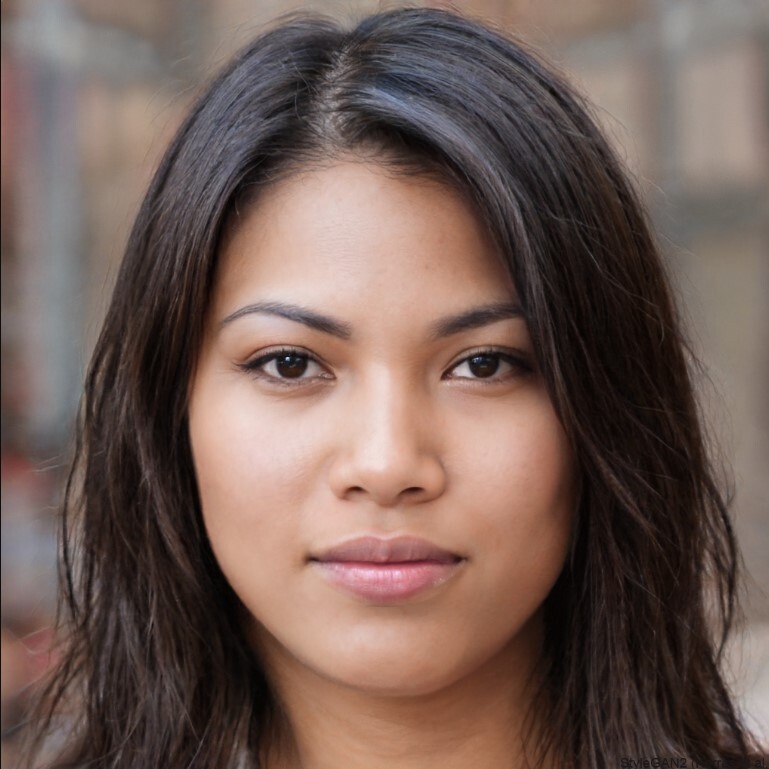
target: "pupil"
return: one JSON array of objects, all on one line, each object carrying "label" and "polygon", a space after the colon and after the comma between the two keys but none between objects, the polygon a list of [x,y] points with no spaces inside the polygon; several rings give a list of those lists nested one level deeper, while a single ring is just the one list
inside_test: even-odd
[{"label": "pupil", "polygon": [[489,377],[496,373],[499,367],[499,357],[488,355],[476,355],[469,359],[469,367],[474,376],[481,378]]},{"label": "pupil", "polygon": [[306,357],[295,355],[284,355],[276,360],[276,368],[281,377],[288,378],[297,378],[303,375],[307,368],[308,361]]}]

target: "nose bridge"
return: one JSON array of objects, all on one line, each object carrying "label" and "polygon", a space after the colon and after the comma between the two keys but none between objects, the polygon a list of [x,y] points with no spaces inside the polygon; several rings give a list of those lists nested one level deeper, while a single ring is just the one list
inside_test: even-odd
[{"label": "nose bridge", "polygon": [[337,493],[344,495],[365,493],[381,505],[397,504],[405,500],[427,500],[442,492],[445,480],[435,434],[430,428],[430,401],[408,377],[399,377],[382,369],[360,383],[349,402],[348,429],[341,431],[345,436],[339,451],[336,481]]},{"label": "nose bridge", "polygon": [[370,437],[380,439],[385,443],[396,442],[404,439],[416,437],[413,422],[409,417],[417,402],[420,398],[415,386],[402,376],[398,377],[383,367],[370,375],[359,390],[360,404],[360,412],[363,422],[367,424]]}]

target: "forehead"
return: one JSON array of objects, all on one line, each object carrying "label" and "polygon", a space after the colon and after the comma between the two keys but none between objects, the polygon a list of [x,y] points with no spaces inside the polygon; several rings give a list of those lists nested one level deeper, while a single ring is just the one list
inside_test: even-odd
[{"label": "forehead", "polygon": [[463,308],[475,301],[507,301],[516,296],[510,276],[481,222],[457,191],[432,179],[394,173],[391,169],[369,162],[350,161],[296,174],[265,190],[234,223],[220,254],[214,301],[215,313],[221,317],[240,303],[258,300],[293,301],[313,306],[332,303],[343,313],[359,313],[363,307],[412,314],[418,309],[441,303],[441,311]]}]

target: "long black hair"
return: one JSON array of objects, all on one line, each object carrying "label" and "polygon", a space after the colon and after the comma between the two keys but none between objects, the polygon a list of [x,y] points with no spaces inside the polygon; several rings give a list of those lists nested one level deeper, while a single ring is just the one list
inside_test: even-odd
[{"label": "long black hair", "polygon": [[545,684],[535,704],[544,729],[538,746],[568,767],[606,767],[626,756],[666,756],[692,759],[745,758],[751,749],[720,673],[720,655],[735,610],[736,547],[724,499],[709,462],[687,364],[687,354],[663,265],[637,195],[580,96],[532,52],[495,30],[451,12],[408,8],[374,15],[350,30],[319,18],[292,18],[260,36],[238,54],[201,95],[160,164],[134,225],[86,383],[75,459],[62,514],[65,654],[44,700],[49,725],[64,722],[70,735],[58,766],[137,767],[226,767],[238,760],[257,766],[276,711],[269,684],[245,639],[238,600],[217,567],[202,524],[187,431],[187,400],[223,231],[234,211],[282,176],[327,159],[361,151],[404,172],[436,175],[457,188],[482,219],[514,278],[545,384],[578,459],[581,495],[571,555],[546,605]]}]

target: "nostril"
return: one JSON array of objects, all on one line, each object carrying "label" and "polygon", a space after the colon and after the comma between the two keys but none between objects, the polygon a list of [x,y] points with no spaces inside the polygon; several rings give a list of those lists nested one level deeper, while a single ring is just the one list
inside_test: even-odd
[{"label": "nostril", "polygon": [[446,483],[445,471],[438,457],[424,453],[409,455],[393,453],[382,456],[368,454],[362,451],[339,451],[329,467],[328,481],[335,495],[342,499],[347,498],[359,501],[367,497],[383,506],[418,504],[442,495]]},{"label": "nostril", "polygon": [[[391,498],[388,504],[395,504],[398,500],[411,499],[415,500],[425,493],[425,489],[420,486],[411,486],[401,490]],[[358,485],[348,487],[346,494],[356,497],[362,495],[367,495],[371,493],[371,490],[364,486]],[[381,495],[374,494],[378,499]]]}]

